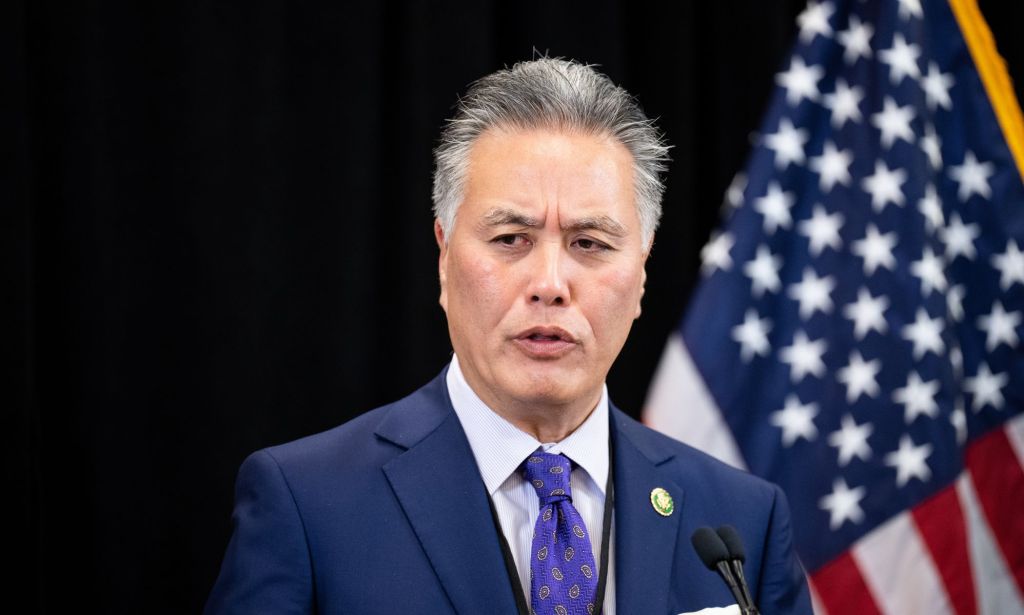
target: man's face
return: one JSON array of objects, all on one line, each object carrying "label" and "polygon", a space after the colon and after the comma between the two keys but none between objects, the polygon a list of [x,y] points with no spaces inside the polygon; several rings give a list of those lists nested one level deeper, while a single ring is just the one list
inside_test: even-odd
[{"label": "man's face", "polygon": [[491,130],[480,137],[471,150],[462,203],[449,237],[435,224],[440,253],[441,305],[446,311],[452,343],[467,380],[484,402],[499,412],[518,406],[545,408],[585,404],[587,412],[598,402],[607,372],[624,344],[633,320],[639,316],[645,278],[644,264],[649,246],[643,244],[634,195],[632,159],[626,147],[610,138],[569,134],[550,130],[506,131]]}]

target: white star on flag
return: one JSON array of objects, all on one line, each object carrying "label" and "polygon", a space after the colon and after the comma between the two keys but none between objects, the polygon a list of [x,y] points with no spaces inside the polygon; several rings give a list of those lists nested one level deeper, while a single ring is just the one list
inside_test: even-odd
[{"label": "white star on flag", "polygon": [[807,66],[801,57],[794,57],[787,71],[776,75],[776,83],[786,89],[786,101],[792,106],[796,106],[803,99],[814,101],[818,99],[819,94],[818,83],[824,75],[823,69],[818,66]]},{"label": "white star on flag", "polygon": [[934,170],[938,170],[942,167],[943,161],[941,151],[941,141],[934,129],[930,124],[925,127],[925,135],[919,139],[919,145],[928,158],[931,166]]},{"label": "white star on flag", "polygon": [[871,456],[872,451],[867,441],[873,430],[873,426],[869,423],[858,425],[850,414],[842,416],[840,429],[830,434],[828,440],[831,446],[838,448],[838,463],[840,467],[845,467],[855,457],[866,462]]},{"label": "white star on flag", "polygon": [[969,260],[974,260],[976,253],[974,242],[982,233],[978,224],[964,224],[959,214],[955,212],[951,216],[949,225],[940,231],[942,240],[946,248],[946,257],[951,263],[957,256],[962,256]]},{"label": "white star on flag", "polygon": [[767,319],[759,319],[756,310],[750,308],[746,313],[743,323],[733,328],[732,333],[733,339],[741,344],[741,356],[743,360],[748,362],[755,356],[767,356],[770,350],[770,346],[767,335],[771,328],[771,321]]},{"label": "white star on flag", "polygon": [[923,295],[928,296],[934,291],[945,291],[947,284],[947,280],[944,271],[944,264],[942,259],[935,255],[930,246],[926,246],[923,251],[921,259],[910,264],[911,273],[920,280]]},{"label": "white star on flag", "polygon": [[1022,316],[1020,312],[1006,312],[1001,302],[997,300],[993,304],[991,312],[987,315],[980,316],[978,320],[978,326],[981,330],[986,332],[986,350],[991,352],[1003,342],[1012,348],[1018,344],[1019,338],[1016,332],[1016,328],[1022,322]]},{"label": "white star on flag", "polygon": [[773,413],[770,418],[771,424],[782,429],[782,443],[784,447],[791,447],[798,439],[802,438],[808,441],[812,441],[817,437],[818,431],[812,419],[818,414],[817,403],[801,404],[796,394],[789,394],[786,399],[784,408]]},{"label": "white star on flag", "polygon": [[860,58],[870,58],[872,54],[870,40],[874,32],[872,26],[862,22],[856,15],[852,15],[849,20],[848,28],[837,35],[837,39],[844,48],[843,58],[846,63],[852,65]]},{"label": "white star on flag", "polygon": [[862,240],[857,240],[852,243],[851,251],[864,260],[864,270],[866,275],[872,275],[876,269],[880,266],[890,270],[894,269],[896,261],[893,251],[897,243],[896,232],[881,234],[873,223],[869,223],[866,229],[866,235]]},{"label": "white star on flag", "polygon": [[768,187],[766,195],[755,200],[753,208],[764,216],[764,228],[766,232],[774,234],[779,227],[786,229],[790,228],[792,221],[790,210],[794,204],[796,199],[792,193],[783,191],[778,182],[772,182]]},{"label": "white star on flag", "polygon": [[800,382],[809,374],[819,378],[824,375],[826,367],[822,357],[826,350],[826,343],[824,339],[810,341],[803,330],[796,332],[792,345],[782,348],[779,353],[781,361],[790,365],[790,374],[793,382]]},{"label": "white star on flag", "polygon": [[1005,373],[993,374],[987,363],[981,363],[975,376],[965,379],[964,390],[972,395],[972,411],[978,412],[987,405],[996,410],[1001,410],[1005,402],[1002,390],[1009,382],[1009,376]]},{"label": "white star on flag", "polygon": [[901,207],[905,201],[905,196],[900,188],[907,178],[906,172],[901,169],[890,169],[883,160],[879,159],[875,164],[875,173],[862,180],[862,187],[871,194],[872,207],[876,213],[882,211],[889,202]]},{"label": "white star on flag", "polygon": [[963,301],[965,294],[965,288],[963,284],[959,284],[951,287],[946,293],[947,301],[947,310],[951,319],[956,322],[962,321],[964,314],[963,305]]},{"label": "white star on flag", "polygon": [[778,169],[783,170],[793,163],[802,164],[805,160],[805,153],[803,147],[809,138],[807,129],[797,129],[788,118],[784,118],[780,122],[777,132],[766,136],[765,141],[767,147],[775,152],[775,163]]},{"label": "white star on flag", "polygon": [[882,62],[890,66],[890,79],[893,85],[899,85],[906,76],[916,78],[920,77],[920,69],[917,62],[921,52],[917,45],[909,44],[901,33],[895,33],[893,41],[893,47],[879,52],[879,57]]},{"label": "white star on flag", "polygon": [[923,18],[923,10],[919,0],[899,0],[899,16],[901,19],[908,20],[912,17]]},{"label": "white star on flag", "polygon": [[925,482],[931,477],[931,472],[926,462],[933,449],[932,444],[926,443],[916,447],[909,435],[905,434],[901,437],[898,450],[885,456],[885,464],[896,469],[897,473],[896,483],[898,487],[903,487],[912,477]]},{"label": "white star on flag", "polygon": [[888,325],[883,313],[889,306],[889,299],[883,295],[873,298],[867,288],[859,288],[857,301],[844,307],[844,316],[854,321],[854,335],[857,340],[862,340],[872,330],[882,334],[886,333]]},{"label": "white star on flag", "polygon": [[959,184],[958,195],[960,200],[966,202],[972,194],[977,194],[986,199],[991,198],[991,189],[988,179],[995,173],[994,166],[991,162],[979,162],[974,153],[968,149],[962,164],[950,167],[949,175]]},{"label": "white star on flag", "polygon": [[1011,239],[1007,242],[1006,251],[1002,253],[993,255],[991,259],[992,264],[1000,273],[1000,288],[1005,291],[1016,283],[1024,284],[1024,254],[1019,249],[1015,240]]},{"label": "white star on flag", "polygon": [[828,192],[832,190],[833,186],[838,183],[848,187],[852,182],[849,168],[853,160],[853,153],[849,150],[838,150],[833,142],[829,141],[825,143],[821,156],[810,158],[810,168],[819,174],[819,184],[823,192]]},{"label": "white star on flag", "polygon": [[773,255],[768,247],[761,244],[757,249],[755,257],[745,265],[743,271],[751,279],[752,287],[752,292],[755,297],[761,297],[765,291],[777,292],[781,287],[781,281],[778,273],[782,266],[782,256]]},{"label": "white star on flag", "polygon": [[802,43],[809,43],[818,35],[829,37],[833,31],[829,21],[830,16],[834,13],[834,8],[827,2],[817,2],[810,0],[807,6],[797,17],[797,22],[799,29],[799,37]]},{"label": "white star on flag", "polygon": [[864,96],[863,89],[857,86],[851,87],[841,78],[836,80],[836,88],[833,93],[824,95],[823,105],[831,111],[831,124],[837,130],[841,129],[848,121],[858,122],[863,119],[859,105]]},{"label": "white star on flag", "polygon": [[725,201],[729,208],[733,209],[737,208],[743,203],[744,195],[747,183],[747,179],[745,174],[741,172],[736,174],[727,189],[725,195]]},{"label": "white star on flag", "polygon": [[821,205],[815,205],[811,218],[800,222],[797,226],[800,233],[809,238],[809,252],[814,256],[819,256],[826,246],[838,251],[842,244],[840,230],[843,224],[843,216],[838,212],[829,215]]},{"label": "white star on flag", "polygon": [[950,416],[950,422],[956,433],[957,445],[962,446],[966,440],[967,436],[967,422],[966,413],[963,407],[963,399],[958,397],[956,404]]},{"label": "white star on flag", "polygon": [[830,512],[830,528],[836,530],[847,521],[857,524],[863,520],[864,512],[860,506],[860,502],[866,494],[866,489],[862,486],[850,489],[843,478],[836,478],[833,483],[832,492],[819,500],[819,508]]},{"label": "white star on flag", "polygon": [[904,140],[907,144],[912,144],[914,135],[911,125],[915,115],[912,105],[900,107],[892,97],[886,96],[882,111],[871,116],[871,124],[881,131],[881,143],[885,149],[890,149],[897,138]]},{"label": "white star on flag", "polygon": [[732,265],[732,260],[730,253],[735,241],[730,232],[714,232],[708,242],[701,250],[701,257],[702,261],[701,270],[704,275],[708,275],[712,273],[716,270],[722,270],[726,271],[730,269]]},{"label": "white star on flag", "polygon": [[799,315],[804,320],[809,319],[816,310],[826,314],[831,311],[833,305],[831,293],[835,286],[835,280],[830,276],[819,277],[809,266],[804,271],[801,282],[791,285],[788,292],[789,297],[798,301],[799,305]]},{"label": "white star on flag", "polygon": [[940,388],[939,380],[924,382],[916,371],[909,371],[906,386],[895,390],[892,397],[895,402],[904,405],[904,420],[909,426],[918,416],[923,415],[933,418],[937,415],[939,407],[934,398]]},{"label": "white star on flag", "polygon": [[838,371],[837,380],[846,386],[847,392],[846,399],[849,404],[853,404],[863,395],[870,397],[877,397],[879,390],[879,386],[875,378],[882,368],[881,362],[878,358],[870,361],[864,361],[859,351],[851,351],[849,363]]},{"label": "white star on flag", "polygon": [[949,360],[954,372],[956,373],[958,377],[962,377],[963,367],[963,353],[956,342],[951,348],[948,354]]},{"label": "white star on flag", "polygon": [[934,185],[928,184],[925,188],[925,194],[918,203],[918,210],[925,219],[925,228],[929,233],[933,233],[941,229],[944,224],[944,216],[941,203],[936,192]]},{"label": "white star on flag", "polygon": [[943,74],[935,62],[930,62],[927,74],[922,78],[921,83],[922,88],[926,96],[926,102],[930,110],[935,110],[936,106],[948,110],[952,108],[952,102],[948,91],[956,84],[952,74]]},{"label": "white star on flag", "polygon": [[942,322],[940,318],[931,319],[924,308],[918,308],[914,323],[903,326],[903,338],[912,342],[914,359],[919,360],[930,350],[937,355],[941,354],[945,347],[941,334],[942,330]]}]

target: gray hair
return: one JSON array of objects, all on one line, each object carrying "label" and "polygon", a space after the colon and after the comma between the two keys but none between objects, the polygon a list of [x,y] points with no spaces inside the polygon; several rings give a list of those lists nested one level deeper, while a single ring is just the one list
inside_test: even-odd
[{"label": "gray hair", "polygon": [[545,128],[610,136],[626,147],[633,159],[636,204],[644,243],[648,244],[659,222],[664,185],[661,176],[666,169],[669,148],[661,133],[630,94],[590,66],[555,58],[545,57],[517,64],[486,76],[471,85],[465,97],[459,101],[455,115],[443,129],[438,147],[434,151],[433,211],[447,237],[451,231],[462,199],[470,151],[477,138],[490,129],[528,129]]}]

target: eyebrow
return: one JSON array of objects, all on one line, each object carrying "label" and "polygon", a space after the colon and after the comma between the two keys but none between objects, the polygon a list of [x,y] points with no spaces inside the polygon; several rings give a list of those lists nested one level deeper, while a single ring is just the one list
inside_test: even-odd
[{"label": "eyebrow", "polygon": [[579,218],[570,222],[561,230],[568,231],[593,230],[600,231],[616,237],[623,237],[627,235],[625,227],[609,216],[604,215],[598,216],[591,216]]},{"label": "eyebrow", "polygon": [[[586,216],[573,220],[560,229],[564,231],[597,230],[616,237],[622,237],[628,234],[626,228],[607,214],[597,216]],[[508,208],[494,208],[482,216],[484,225],[490,227],[508,225],[520,226],[530,228],[538,228],[542,226],[542,220],[529,216]]]},{"label": "eyebrow", "polygon": [[521,226],[533,228],[542,226],[541,222],[538,218],[532,217],[526,215],[507,208],[496,208],[488,211],[483,217],[484,225],[489,227],[508,225]]}]

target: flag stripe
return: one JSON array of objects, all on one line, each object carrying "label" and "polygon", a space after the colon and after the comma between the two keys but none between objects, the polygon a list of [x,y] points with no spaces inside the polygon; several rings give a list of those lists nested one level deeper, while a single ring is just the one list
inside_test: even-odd
[{"label": "flag stripe", "polygon": [[[811,578],[816,613],[838,615],[863,611],[851,605],[868,598],[872,601],[863,612],[902,613],[907,612],[950,612],[989,615],[1024,612],[1024,601],[1006,566],[1003,554],[996,545],[988,523],[984,517],[969,473],[965,472],[955,484],[922,504],[912,513],[916,530],[903,521],[890,521],[861,540],[853,550],[817,571]],[[928,591],[908,578],[908,571],[916,576],[923,561],[931,570],[928,575],[941,577],[945,589],[941,591],[950,601],[924,608],[921,599]],[[904,596],[887,601],[886,583],[897,587]],[[908,544],[903,535],[918,534],[922,537]],[[885,553],[887,540],[892,542],[894,555]],[[873,571],[876,567],[886,568],[888,573]],[[913,556],[904,557],[903,550],[914,552]],[[899,564],[885,562],[890,557]],[[1013,426],[1019,431],[1020,419]]]},{"label": "flag stripe", "polygon": [[866,615],[881,614],[875,599],[863,578],[856,562],[851,554],[847,552],[819,569],[811,578],[814,589],[829,615]]},{"label": "flag stripe", "polygon": [[854,546],[852,552],[866,583],[876,598],[881,611],[885,613],[900,614],[916,612],[934,614],[952,613],[950,602],[938,573],[919,535],[915,529],[912,517],[909,513],[900,513],[872,532]]},{"label": "flag stripe", "polygon": [[1007,613],[1024,613],[1024,601],[1008,571],[1004,561],[981,511],[976,492],[969,472],[964,472],[956,483],[956,488],[967,522],[972,567],[978,598],[978,610],[981,615],[1003,615]]},{"label": "flag stripe", "polygon": [[809,582],[808,585],[809,591],[811,598],[813,612],[817,615],[829,615],[829,613],[822,601],[813,582]]},{"label": "flag stripe", "polygon": [[1024,515],[1019,508],[1024,500],[1024,472],[1004,429],[996,429],[981,438],[968,448],[966,455],[967,464],[982,508],[1011,573],[1016,580],[1018,588],[1024,588]]},{"label": "flag stripe", "polygon": [[1006,430],[1007,436],[1021,466],[1024,466],[1024,415],[1013,418],[1007,423]]},{"label": "flag stripe", "polygon": [[977,612],[976,597],[970,562],[966,523],[955,488],[951,485],[917,507],[912,512],[914,522],[937,568],[955,612],[961,615],[973,615]]},{"label": "flag stripe", "polygon": [[746,469],[746,465],[736,443],[723,419],[722,413],[708,391],[704,380],[699,373],[678,332],[674,332],[668,340],[648,395],[644,415],[644,423],[685,443],[690,444],[740,469]]}]

